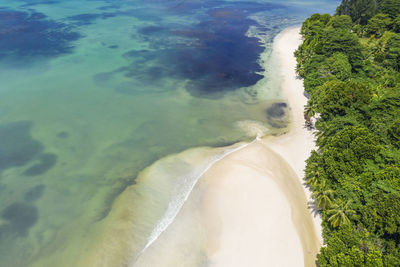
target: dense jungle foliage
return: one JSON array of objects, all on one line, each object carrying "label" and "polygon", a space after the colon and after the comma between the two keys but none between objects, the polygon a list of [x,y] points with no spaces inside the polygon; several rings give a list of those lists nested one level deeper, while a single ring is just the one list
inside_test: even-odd
[{"label": "dense jungle foliage", "polygon": [[318,265],[323,266],[400,266],[400,17],[400,0],[343,0],[334,16],[327,14],[314,14],[303,23],[301,31],[304,41],[295,54],[298,62],[297,71],[304,80],[305,90],[310,97],[305,110],[305,118],[316,117],[316,141],[318,148],[307,161],[305,180],[312,192],[316,208],[322,215],[324,244],[318,256]]}]

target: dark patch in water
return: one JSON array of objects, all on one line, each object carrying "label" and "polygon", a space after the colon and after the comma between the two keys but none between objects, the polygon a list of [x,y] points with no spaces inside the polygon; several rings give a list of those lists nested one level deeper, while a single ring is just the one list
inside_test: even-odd
[{"label": "dark patch in water", "polygon": [[33,139],[30,134],[30,130],[32,126],[32,122],[27,122],[18,122],[0,125],[0,139],[2,143],[0,147],[0,172],[8,168],[26,165],[44,149],[41,143]]},{"label": "dark patch in water", "polygon": [[54,166],[57,160],[57,156],[50,153],[42,153],[44,148],[42,144],[36,140],[32,139],[30,132],[31,131],[32,123],[28,121],[23,121],[0,125],[0,139],[2,143],[0,147],[0,172],[8,168],[24,166],[29,164],[35,160],[39,161],[24,172],[25,175],[32,176],[42,174]]},{"label": "dark patch in water", "polygon": [[[131,50],[127,52],[122,55],[125,59],[130,60],[135,60],[135,62],[141,62],[145,63],[150,60],[156,59],[157,57],[157,55],[148,50],[142,49],[144,50]],[[128,71],[131,69],[128,67],[123,67],[117,70],[118,71]]]},{"label": "dark patch in water", "polygon": [[32,188],[28,191],[25,193],[24,198],[25,201],[30,202],[38,200],[43,194],[45,189],[45,185],[41,184]]},{"label": "dark patch in water", "polygon": [[100,19],[105,19],[117,16],[117,13],[116,13],[107,12],[98,14],[92,13],[88,13],[76,15],[68,17],[66,18],[78,26],[87,25],[93,24],[95,20]]},{"label": "dark patch in water", "polygon": [[56,134],[58,135],[55,135],[59,138],[64,139],[69,137],[69,133],[65,131],[62,131]]},{"label": "dark patch in water", "polygon": [[22,7],[29,7],[37,5],[50,5],[59,3],[59,1],[51,0],[25,0],[26,4],[22,5]]},{"label": "dark patch in water", "polygon": [[98,73],[93,76],[93,78],[95,82],[98,86],[103,86],[104,84],[105,83],[112,79],[114,73],[112,72],[101,72],[103,73]]},{"label": "dark patch in water", "polygon": [[33,176],[40,175],[46,172],[50,169],[56,164],[57,160],[57,156],[54,154],[49,153],[45,153],[40,155],[38,159],[40,161],[39,162],[27,169],[24,173],[25,175],[29,176]]},{"label": "dark patch in water", "polygon": [[206,144],[212,147],[218,148],[223,147],[228,147],[233,145],[241,141],[244,141],[242,140],[237,140],[233,141],[222,141],[214,142],[211,144]]},{"label": "dark patch in water", "polygon": [[[218,98],[226,92],[253,85],[264,77],[257,73],[263,71],[258,62],[260,54],[264,49],[258,39],[246,36],[249,27],[258,25],[255,21],[248,18],[251,14],[282,7],[282,5],[239,2],[231,3],[221,1],[204,3],[204,2],[184,2],[178,6],[168,9],[168,12],[186,15],[197,12],[202,8],[209,8],[208,12],[202,15],[200,23],[188,26],[166,25],[162,24],[158,25],[147,26],[137,30],[133,38],[138,38],[151,43],[151,51],[146,50],[130,51],[122,55],[131,61],[131,65],[109,72],[108,79],[119,73],[135,81],[140,81],[145,85],[151,84],[155,88],[160,84],[165,84],[165,79],[188,80],[187,89],[194,96],[210,98]],[[101,83],[101,78],[107,77],[103,74],[94,76],[96,83]],[[144,87],[140,84],[130,86],[131,92]]]},{"label": "dark patch in water", "polygon": [[33,13],[30,15],[30,19],[45,19],[47,16],[42,13]]},{"label": "dark patch in water", "polygon": [[153,34],[167,30],[163,27],[155,26],[146,26],[148,27],[144,27],[140,29],[139,30],[138,32],[142,34]]},{"label": "dark patch in water", "polygon": [[277,118],[283,117],[285,114],[285,108],[287,108],[287,104],[285,103],[274,103],[268,108],[267,108],[266,112],[268,117]]},{"label": "dark patch in water", "polygon": [[25,64],[34,57],[52,57],[72,52],[73,47],[71,42],[77,40],[82,36],[79,33],[75,32],[67,25],[53,20],[47,19],[45,14],[34,12],[33,13],[10,10],[0,10],[0,58],[10,57],[17,64]]},{"label": "dark patch in water", "polygon": [[118,45],[111,45],[109,46],[108,47],[108,48],[113,49],[115,49],[119,47]]},{"label": "dark patch in water", "polygon": [[186,1],[178,0],[176,1],[171,1],[167,4],[167,8],[170,13],[178,14],[184,14],[188,15],[195,14],[200,10],[206,10],[212,8],[216,8],[214,7],[227,4],[229,5],[230,3],[226,1],[212,0],[214,1]]},{"label": "dark patch in water", "polygon": [[38,217],[38,213],[37,208],[31,205],[26,204],[22,203],[13,203],[6,208],[2,213],[2,218],[7,221],[6,228],[1,232],[8,232],[8,234],[16,234],[19,236],[26,236],[28,232],[29,228],[36,224]]},{"label": "dark patch in water", "polygon": [[270,106],[265,110],[266,114],[267,120],[270,125],[275,128],[286,128],[288,124],[287,117],[287,113],[286,108],[287,110],[287,104],[282,102],[278,102],[280,103],[275,103]]}]

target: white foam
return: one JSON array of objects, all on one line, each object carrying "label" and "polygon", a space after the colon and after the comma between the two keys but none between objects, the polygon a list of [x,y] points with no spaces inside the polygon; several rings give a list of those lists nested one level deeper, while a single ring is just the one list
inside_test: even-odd
[{"label": "white foam", "polygon": [[216,156],[211,158],[207,163],[195,169],[190,173],[183,178],[181,183],[177,183],[175,187],[175,191],[173,199],[169,203],[166,211],[163,216],[158,222],[150,235],[146,244],[144,247],[136,257],[132,264],[134,264],[141,254],[145,252],[159,237],[168,227],[175,219],[181,209],[195,186],[200,178],[216,163],[224,158],[230,154],[239,150],[258,140],[256,139],[250,143],[244,144],[234,148],[229,149],[220,154]]}]

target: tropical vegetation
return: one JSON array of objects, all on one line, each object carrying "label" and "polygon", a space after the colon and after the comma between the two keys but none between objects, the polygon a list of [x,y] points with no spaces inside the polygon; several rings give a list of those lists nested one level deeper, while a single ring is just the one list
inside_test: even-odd
[{"label": "tropical vegetation", "polygon": [[305,182],[310,187],[316,208],[322,215],[324,244],[319,253],[317,262],[319,266],[400,266],[400,17],[400,0],[343,0],[333,16],[326,14],[315,14],[303,22],[301,33],[304,40],[296,52],[298,74],[304,79],[304,86],[309,98],[305,111],[305,117],[315,117],[315,131],[317,148],[308,159],[305,171]]}]

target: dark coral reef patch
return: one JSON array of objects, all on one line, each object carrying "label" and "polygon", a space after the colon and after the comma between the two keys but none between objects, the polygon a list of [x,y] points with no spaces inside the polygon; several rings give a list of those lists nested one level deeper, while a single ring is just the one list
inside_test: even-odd
[{"label": "dark coral reef patch", "polygon": [[288,125],[288,106],[286,103],[282,102],[277,102],[279,103],[274,103],[267,108],[265,112],[267,120],[270,125],[275,128],[286,128]]},{"label": "dark coral reef patch", "polygon": [[72,52],[73,46],[72,42],[78,39],[82,36],[71,28],[71,27],[64,23],[49,19],[42,13],[17,11],[4,9],[0,11],[0,59],[10,57],[15,61],[19,62],[27,59],[31,60],[37,57],[52,57]]},{"label": "dark coral reef patch", "polygon": [[22,236],[26,236],[30,228],[35,225],[39,217],[37,208],[31,205],[17,202],[15,202],[4,209],[1,215],[2,219],[8,222],[1,226],[1,235],[5,234],[12,235]]},{"label": "dark coral reef patch", "polygon": [[249,18],[252,14],[283,7],[277,4],[266,3],[262,4],[237,2],[233,5],[227,2],[219,1],[211,3],[195,2],[184,2],[166,11],[172,13],[176,12],[180,14],[185,10],[184,14],[188,15],[197,13],[199,8],[206,8],[201,22],[185,25],[165,25],[161,23],[143,27],[136,30],[132,37],[150,43],[149,49],[143,50],[131,50],[123,55],[132,64],[107,73],[100,73],[94,77],[97,83],[104,83],[104,79],[112,79],[114,75],[122,75],[133,81],[129,90],[135,90],[141,86],[137,84],[138,79],[147,85],[152,84],[156,87],[166,79],[172,79],[188,81],[186,88],[192,95],[200,97],[215,98],[226,92],[253,85],[264,77],[260,74],[263,70],[258,61],[260,53],[264,51],[263,45],[257,38],[246,35],[251,26],[259,26],[255,20]]},{"label": "dark coral reef patch", "polygon": [[2,144],[0,147],[0,171],[8,168],[26,165],[37,155],[43,150],[43,145],[39,142],[33,139],[30,134],[32,123],[28,121],[22,121],[6,124],[0,125],[0,140],[2,140]]},{"label": "dark coral reef patch", "polygon": [[43,153],[36,158],[38,158],[38,162],[27,169],[24,173],[24,174],[28,176],[32,176],[39,175],[44,173],[50,169],[55,165],[57,161],[57,157],[55,154],[47,153]]},{"label": "dark coral reef patch", "polygon": [[57,160],[57,156],[50,153],[43,153],[44,147],[40,142],[32,138],[31,133],[32,122],[28,121],[21,121],[5,124],[0,124],[0,140],[2,140],[2,144],[0,147],[0,172],[13,167],[29,166],[30,163],[35,163],[27,169],[24,174],[30,176],[41,175],[54,166]]},{"label": "dark coral reef patch", "polygon": [[24,199],[26,202],[30,202],[38,200],[43,194],[46,186],[42,184],[38,185],[33,187],[25,193],[24,198]]}]

